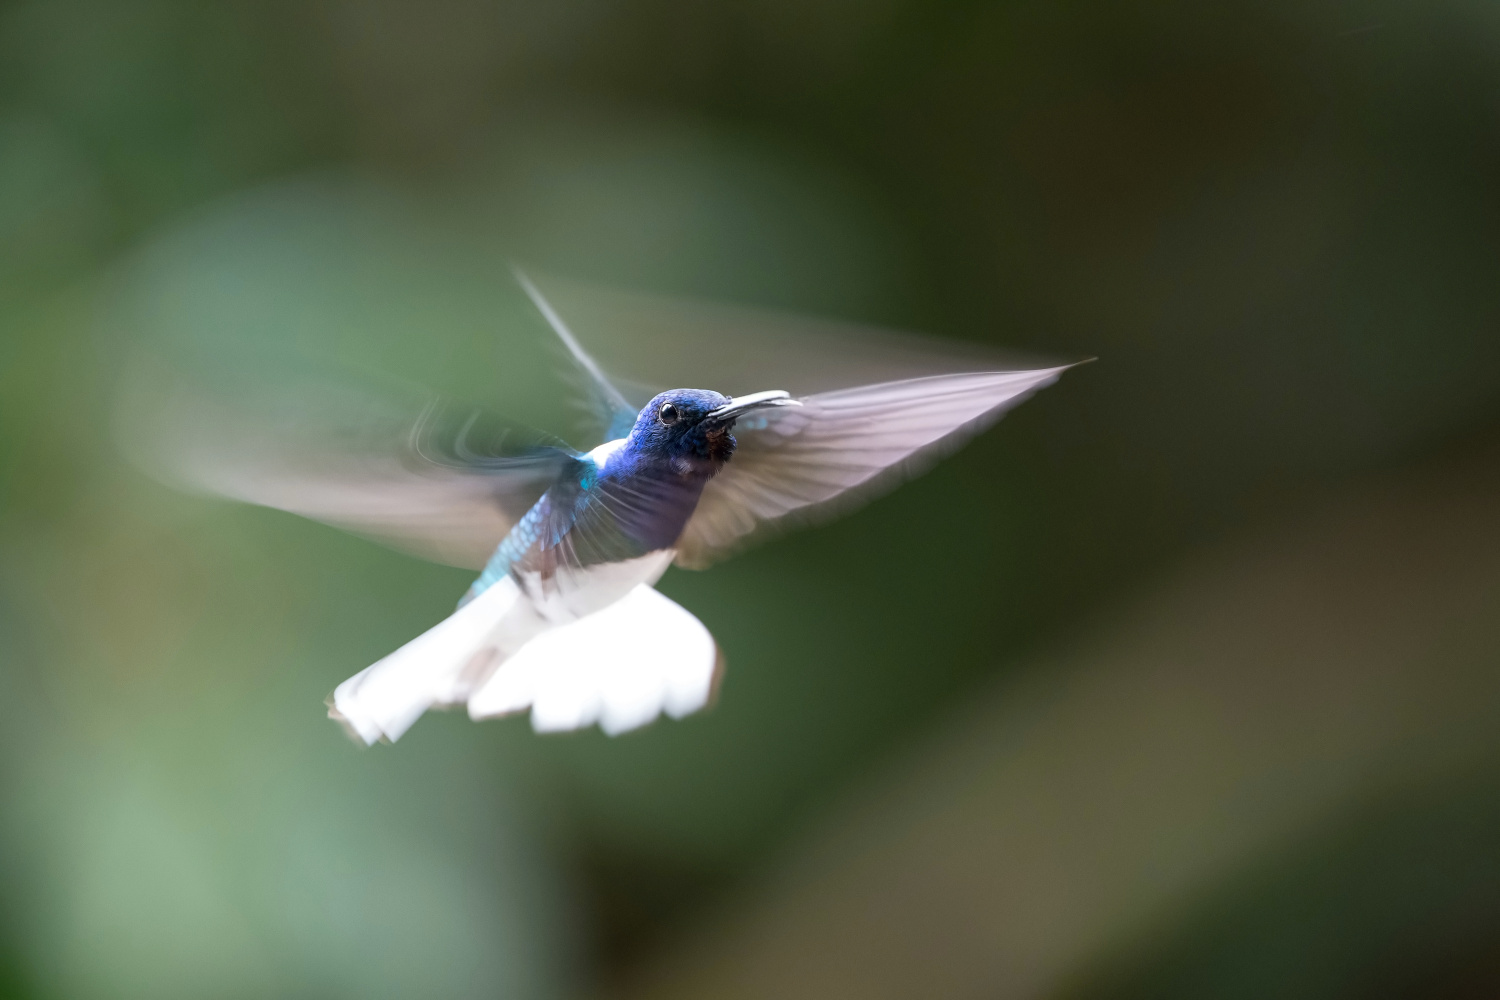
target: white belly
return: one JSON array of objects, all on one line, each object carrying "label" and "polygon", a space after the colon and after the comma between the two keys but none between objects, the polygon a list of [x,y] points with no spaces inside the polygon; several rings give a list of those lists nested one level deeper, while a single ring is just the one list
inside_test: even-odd
[{"label": "white belly", "polygon": [[517,585],[540,617],[552,626],[567,624],[613,604],[641,584],[652,585],[661,577],[671,563],[675,551],[667,549],[622,562],[599,564],[580,569],[563,567],[550,579],[544,579],[537,573],[513,572]]}]

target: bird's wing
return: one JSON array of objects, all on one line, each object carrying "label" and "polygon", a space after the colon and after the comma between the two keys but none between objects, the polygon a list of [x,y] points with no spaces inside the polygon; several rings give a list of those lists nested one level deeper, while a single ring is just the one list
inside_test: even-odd
[{"label": "bird's wing", "polygon": [[700,569],[768,532],[802,522],[830,517],[915,474],[998,419],[1005,411],[1055,379],[1067,366],[1025,371],[957,373],[893,381],[805,396],[801,406],[775,409],[736,428],[737,449],[726,467],[709,483],[677,544],[677,564]]},{"label": "bird's wing", "polygon": [[568,451],[519,434],[475,410],[449,410],[430,403],[422,408],[345,393],[339,387],[319,392],[306,389],[276,401],[206,391],[190,381],[163,378],[159,375],[131,388],[118,429],[127,452],[148,472],[169,485],[287,511],[350,531],[419,557],[459,567],[481,569],[499,542],[575,457]]},{"label": "bird's wing", "polygon": [[626,436],[633,426],[639,407],[631,403],[614,383],[609,379],[595,360],[583,347],[563,319],[533,282],[519,267],[515,266],[511,269],[518,283],[567,351],[576,368],[586,381],[586,394],[591,407],[604,430],[604,440],[614,440]]},{"label": "bird's wing", "polygon": [[566,319],[572,340],[583,345],[625,398],[643,403],[659,390],[681,387],[713,389],[736,396],[765,389],[784,389],[799,397],[877,383],[960,372],[1007,371],[1044,368],[1047,359],[1019,355],[984,345],[774,310],[612,288],[542,273],[530,275],[557,313]]},{"label": "bird's wing", "polygon": [[[127,452],[159,479],[174,485],[299,514],[367,537],[421,558],[465,568],[482,569],[499,542],[554,481],[576,462],[576,454],[554,442],[501,425],[480,411],[392,403],[337,382],[273,386],[206,383],[147,361],[125,391],[124,443]],[[557,337],[586,383],[584,393],[608,439],[627,433],[637,413],[526,275],[516,268],[515,278]]]}]

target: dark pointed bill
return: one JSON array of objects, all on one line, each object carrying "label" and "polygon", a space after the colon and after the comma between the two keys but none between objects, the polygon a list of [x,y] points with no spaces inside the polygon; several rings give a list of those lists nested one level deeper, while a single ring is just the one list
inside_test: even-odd
[{"label": "dark pointed bill", "polygon": [[709,412],[703,419],[713,421],[728,421],[755,410],[785,406],[801,406],[800,401],[793,399],[786,390],[768,390],[734,398],[728,403]]}]

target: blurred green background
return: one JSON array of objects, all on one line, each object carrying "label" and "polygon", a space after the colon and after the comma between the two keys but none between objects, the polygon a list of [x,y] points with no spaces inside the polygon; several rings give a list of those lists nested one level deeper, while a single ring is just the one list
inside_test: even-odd
[{"label": "blurred green background", "polygon": [[[1500,9],[1490,0],[1223,3],[475,0],[40,0],[0,5],[0,994],[18,997],[1142,996],[1476,997],[1500,994],[1500,136]],[[1054,357],[1098,356],[925,477],[835,525],[782,539],[702,575],[671,571],[660,586],[714,630],[731,666],[715,710],[625,737],[535,737],[524,722],[426,718],[398,746],[357,753],[321,714],[327,691],[448,612],[469,578],[281,514],[170,493],[120,458],[110,421],[121,370],[143,345],[166,345],[229,365],[258,345],[417,384],[522,417],[554,413],[559,389],[538,379],[534,321],[505,277],[509,258],[580,278],[899,327]]]}]

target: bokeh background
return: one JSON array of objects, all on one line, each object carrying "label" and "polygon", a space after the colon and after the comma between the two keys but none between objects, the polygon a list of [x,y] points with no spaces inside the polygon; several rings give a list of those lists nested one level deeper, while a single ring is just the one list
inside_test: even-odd
[{"label": "bokeh background", "polygon": [[[22,998],[603,997],[1487,997],[1500,995],[1500,9],[1490,0],[1231,0],[1225,3],[690,0],[34,0],[0,5],[0,995]],[[524,722],[427,717],[398,746],[357,753],[321,714],[331,686],[444,615],[469,579],[287,515],[171,493],[121,458],[112,418],[120,376],[143,345],[164,345],[231,368],[265,344],[298,365],[352,368],[527,417],[559,399],[527,351],[537,324],[505,276],[507,259],[595,281],[929,332],[1062,359],[1098,355],[930,474],[835,525],[779,540],[704,574],[670,571],[660,587],[710,625],[731,663],[715,710],[624,737],[535,737]]]}]

